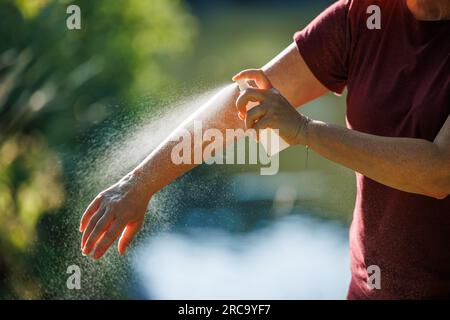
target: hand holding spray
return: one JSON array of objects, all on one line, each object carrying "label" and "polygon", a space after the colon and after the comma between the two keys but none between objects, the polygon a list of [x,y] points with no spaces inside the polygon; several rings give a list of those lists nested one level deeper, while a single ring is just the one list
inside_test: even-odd
[{"label": "hand holding spray", "polygon": [[[286,141],[281,138],[277,132],[270,128],[260,130],[260,143],[263,147],[270,158],[290,146]],[[251,87],[247,80],[241,79],[243,80],[237,80],[236,82],[238,85],[240,91],[243,91]],[[247,111],[254,107],[258,106],[259,102],[249,101],[246,107]]]}]

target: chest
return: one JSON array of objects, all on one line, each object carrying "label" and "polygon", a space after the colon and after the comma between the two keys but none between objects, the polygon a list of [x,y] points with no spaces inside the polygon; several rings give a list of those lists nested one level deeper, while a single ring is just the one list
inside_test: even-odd
[{"label": "chest", "polygon": [[348,83],[347,110],[347,119],[351,128],[368,133],[386,136],[399,136],[421,138],[433,140],[449,115],[450,111],[450,47],[437,39],[432,39],[425,43],[411,45],[411,39],[398,38],[402,35],[387,37],[381,32],[376,41],[362,37],[351,61],[359,61],[350,67]]}]

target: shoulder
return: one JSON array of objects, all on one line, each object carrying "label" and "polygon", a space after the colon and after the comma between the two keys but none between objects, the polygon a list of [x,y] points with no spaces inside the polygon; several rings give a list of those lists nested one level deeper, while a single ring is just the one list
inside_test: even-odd
[{"label": "shoulder", "polygon": [[404,1],[402,0],[340,0],[337,2],[341,2],[348,7],[351,12],[356,13],[367,13],[368,9],[374,6],[378,6],[380,8],[385,9],[391,7],[392,3],[396,2],[397,1]]},{"label": "shoulder", "polygon": [[392,12],[395,2],[403,0],[337,0],[325,11],[325,15],[338,16],[346,19],[350,23],[352,27],[357,27],[364,22],[364,26],[366,20],[369,15],[373,14],[377,11],[383,14],[388,12]]},{"label": "shoulder", "polygon": [[347,22],[350,28],[353,37],[357,38],[360,33],[367,30],[368,19],[376,17],[382,21],[390,20],[394,19],[399,14],[398,10],[402,7],[398,5],[402,0],[339,0],[347,7]]},{"label": "shoulder", "polygon": [[366,20],[367,16],[373,14],[378,11],[382,14],[389,14],[393,12],[397,6],[398,2],[404,0],[340,0],[340,2],[348,8],[348,17],[356,21]]}]

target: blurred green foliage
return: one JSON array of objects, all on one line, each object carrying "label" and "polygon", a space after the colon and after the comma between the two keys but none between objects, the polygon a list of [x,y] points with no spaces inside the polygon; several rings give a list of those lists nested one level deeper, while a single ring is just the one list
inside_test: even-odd
[{"label": "blurred green foliage", "polygon": [[[13,298],[28,298],[57,297],[58,293],[49,291],[46,284],[53,275],[50,266],[55,264],[54,257],[61,253],[45,244],[55,235],[59,243],[64,243],[64,236],[48,230],[36,245],[37,227],[41,223],[41,229],[49,228],[63,219],[48,221],[42,219],[47,214],[58,212],[60,217],[71,213],[63,205],[69,186],[63,182],[72,180],[70,163],[61,158],[61,152],[72,150],[77,143],[76,138],[113,113],[115,103],[144,94],[158,97],[161,89],[174,82],[173,76],[164,68],[173,60],[189,51],[196,28],[196,22],[182,2],[177,0],[128,1],[90,0],[69,1],[45,0],[0,0],[0,297]],[[67,30],[66,25],[66,7],[73,2],[81,8],[82,30]],[[48,267],[47,278],[35,270]],[[35,261],[37,255],[42,255]]]},{"label": "blurred green foliage", "polygon": [[[213,7],[195,18],[186,3],[180,0],[132,0],[122,1],[100,0],[0,0],[0,298],[116,298],[129,297],[126,288],[134,285],[128,272],[125,259],[106,259],[94,264],[80,255],[77,225],[82,210],[97,192],[115,177],[95,177],[95,181],[88,175],[92,149],[101,148],[126,127],[125,121],[136,123],[142,115],[165,105],[159,101],[171,101],[184,93],[215,86],[229,80],[233,74],[244,68],[260,67],[291,42],[291,36],[321,10],[324,6],[301,3],[298,7],[239,5]],[[82,292],[70,291],[65,287],[66,267],[74,262],[83,269]],[[295,171],[305,163],[303,148],[292,148],[280,157],[284,168]],[[70,3],[81,7],[82,30],[66,29],[66,9]],[[310,155],[310,169],[317,170],[325,168],[338,173],[330,188],[342,184],[342,174],[327,162]],[[343,108],[329,108],[337,100],[329,101],[315,114],[321,119],[343,119]],[[339,202],[342,212],[348,212],[348,201],[342,201],[340,192],[334,192],[335,198],[329,201],[334,212]],[[213,189],[211,179],[205,179],[204,171],[200,183]],[[180,194],[169,194],[172,203],[177,196],[184,200]],[[217,184],[223,185],[223,174]],[[354,179],[345,172],[345,179]]]}]

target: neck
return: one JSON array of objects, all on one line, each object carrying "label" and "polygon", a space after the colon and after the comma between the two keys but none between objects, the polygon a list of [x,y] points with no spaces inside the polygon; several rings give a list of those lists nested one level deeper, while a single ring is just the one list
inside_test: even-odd
[{"label": "neck", "polygon": [[415,17],[420,20],[445,20],[450,18],[450,0],[406,0],[409,8]]}]

